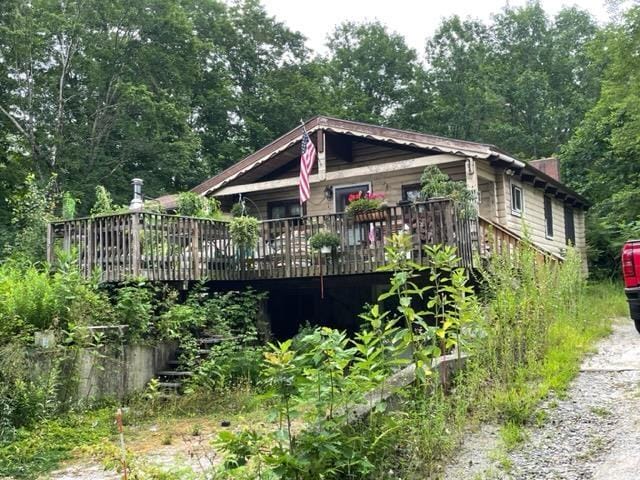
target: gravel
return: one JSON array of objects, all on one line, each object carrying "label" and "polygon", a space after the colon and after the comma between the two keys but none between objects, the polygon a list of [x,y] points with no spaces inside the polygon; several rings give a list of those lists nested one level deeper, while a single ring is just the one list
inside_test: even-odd
[{"label": "gravel", "polygon": [[546,479],[579,480],[634,480],[640,477],[640,337],[629,319],[619,319],[614,324],[613,334],[598,344],[598,352],[585,360],[579,374],[572,383],[564,399],[551,398],[540,406],[547,418],[540,428],[529,428],[526,441],[509,454],[496,455],[499,445],[497,427],[487,426],[467,435],[456,459],[445,471],[444,478],[448,480],[468,479],[541,480]]}]

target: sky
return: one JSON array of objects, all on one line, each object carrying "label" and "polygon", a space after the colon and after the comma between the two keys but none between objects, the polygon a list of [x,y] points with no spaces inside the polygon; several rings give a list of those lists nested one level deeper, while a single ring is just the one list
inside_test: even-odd
[{"label": "sky", "polygon": [[[267,12],[293,29],[302,32],[308,39],[307,46],[319,53],[326,53],[325,43],[327,34],[333,31],[336,25],[348,20],[355,21],[378,20],[387,25],[390,29],[404,36],[408,44],[420,53],[424,51],[425,40],[435,32],[442,18],[457,14],[462,17],[471,17],[486,21],[490,19],[492,14],[497,13],[507,4],[513,7],[525,4],[527,0],[446,0],[442,1],[428,0],[322,0],[318,2],[303,2],[291,0],[261,0]],[[604,0],[541,0],[543,7],[552,16],[564,6],[575,5],[590,12],[599,22],[607,22],[609,15]]]}]

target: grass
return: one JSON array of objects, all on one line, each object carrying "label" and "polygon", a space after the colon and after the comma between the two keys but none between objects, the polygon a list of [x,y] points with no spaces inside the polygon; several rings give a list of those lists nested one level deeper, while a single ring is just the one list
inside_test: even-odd
[{"label": "grass", "polygon": [[549,326],[546,350],[541,360],[518,367],[514,382],[505,388],[496,390],[490,401],[490,406],[498,418],[502,420],[500,435],[504,446],[508,451],[515,448],[527,438],[523,428],[530,424],[541,425],[547,416],[536,408],[552,392],[559,398],[563,398],[571,382],[579,372],[580,365],[585,355],[594,351],[597,342],[611,333],[612,318],[627,315],[627,307],[621,286],[611,282],[597,282],[587,286],[585,297],[588,301],[578,302],[576,314],[561,311]]},{"label": "grass", "polygon": [[107,408],[86,413],[66,415],[62,418],[43,421],[33,430],[19,429],[13,441],[0,444],[0,477],[5,476],[20,478],[35,478],[40,474],[53,470],[63,461],[71,458],[71,452],[78,447],[104,442],[109,440],[115,432],[113,424],[113,409]]},{"label": "grass", "polygon": [[[206,443],[222,429],[221,424],[222,420],[231,420],[231,429],[246,425],[256,425],[265,420],[260,411],[260,404],[254,391],[247,387],[242,386],[235,389],[226,390],[215,396],[199,394],[181,397],[162,403],[154,403],[152,410],[144,398],[131,398],[123,419],[126,445],[138,465],[145,455],[169,447],[188,456],[189,438],[200,437],[207,439]],[[19,479],[33,479],[60,467],[65,461],[96,460],[111,469],[117,466],[119,455],[118,437],[114,421],[116,406],[111,406],[96,410],[67,414],[56,419],[43,421],[31,429],[20,429],[11,442],[0,443],[0,478],[7,476]],[[145,465],[145,472],[158,470],[154,465]],[[176,478],[186,478],[184,467]],[[157,476],[148,478],[174,478]]]}]

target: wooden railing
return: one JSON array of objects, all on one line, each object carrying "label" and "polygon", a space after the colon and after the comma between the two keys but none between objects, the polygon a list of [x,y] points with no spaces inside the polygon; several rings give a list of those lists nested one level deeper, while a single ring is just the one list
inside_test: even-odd
[{"label": "wooden railing", "polygon": [[[490,220],[483,217],[478,217],[478,247],[481,256],[487,258],[494,254],[501,254],[512,255],[526,242],[521,236]],[[529,242],[530,246],[536,254],[536,261],[540,262],[549,261],[563,261],[561,257]]]},{"label": "wooden railing", "polygon": [[[448,199],[386,209],[377,216],[364,219],[353,218],[343,214],[334,214],[264,221],[259,224],[259,238],[255,247],[248,250],[239,249],[231,239],[227,222],[146,212],[134,212],[51,223],[49,228],[48,249],[49,260],[54,261],[56,247],[76,252],[80,269],[87,276],[98,270],[102,281],[113,282],[132,277],[141,277],[158,281],[241,280],[306,277],[325,275],[347,275],[374,272],[386,262],[385,248],[392,233],[404,231],[412,236],[412,257],[419,263],[425,263],[423,246],[429,244],[455,245],[464,266],[471,266],[478,247],[476,239],[478,225],[475,219],[462,219]],[[337,233],[341,240],[340,246],[331,255],[322,255],[309,247],[309,238],[322,229]]]}]

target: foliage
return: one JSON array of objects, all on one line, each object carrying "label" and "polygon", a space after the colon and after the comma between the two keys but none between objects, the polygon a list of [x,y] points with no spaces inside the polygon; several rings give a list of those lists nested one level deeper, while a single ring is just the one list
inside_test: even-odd
[{"label": "foliage", "polygon": [[594,202],[587,220],[587,239],[590,247],[591,269],[596,275],[619,276],[620,249],[625,240],[638,233],[638,220],[640,216],[640,177],[638,173],[637,160],[640,153],[640,118],[638,114],[640,79],[638,58],[629,56],[628,52],[637,50],[640,45],[640,7],[634,6],[625,14],[620,25],[613,25],[605,31],[599,44],[593,50],[593,55],[605,64],[601,93],[598,101],[587,113],[567,144],[562,148],[561,163],[564,177],[572,187]]},{"label": "foliage", "polygon": [[354,216],[359,214],[377,210],[385,207],[386,205],[383,200],[384,199],[384,195],[380,193],[366,192],[368,193],[357,192],[348,196],[348,203],[346,206],[345,213],[350,216]]},{"label": "foliage", "polygon": [[41,473],[45,473],[53,469],[62,461],[71,457],[71,452],[79,447],[102,442],[113,433],[113,411],[110,407],[92,412],[91,415],[71,414],[59,419],[49,419],[41,422],[37,431],[32,431],[25,428],[20,428],[11,442],[0,441],[0,475],[18,478],[37,478]]},{"label": "foliage", "polygon": [[75,263],[64,260],[54,272],[33,265],[8,262],[0,265],[0,344],[21,338],[27,340],[34,330],[56,329],[71,332],[81,326],[111,323],[111,309],[107,295],[99,290],[96,283],[82,279]]},{"label": "foliage", "polygon": [[27,175],[23,185],[9,197],[9,203],[12,212],[11,223],[14,230],[14,234],[6,248],[8,254],[16,258],[21,258],[27,261],[43,261],[46,256],[46,231],[48,222],[54,219],[54,211],[57,198],[55,191],[56,176],[52,176],[46,185],[42,186],[38,183],[34,175]]},{"label": "foliage", "polygon": [[259,221],[254,217],[242,216],[232,218],[229,224],[229,230],[232,240],[240,249],[244,250],[254,248],[259,238]]},{"label": "foliage", "polygon": [[152,324],[155,304],[155,293],[152,286],[142,281],[122,286],[115,293],[115,299],[114,312],[117,323],[128,327],[126,333],[128,339],[135,342],[149,336],[150,328]]},{"label": "foliage", "polygon": [[[394,236],[387,252],[392,265],[386,269],[393,272],[390,290],[379,298],[380,303],[391,297],[397,300],[395,310],[382,311],[376,304],[360,317],[366,322],[355,338],[349,338],[345,332],[325,327],[314,329],[295,342],[289,340],[270,345],[264,356],[262,379],[273,409],[272,415],[278,422],[278,430],[262,436],[254,431],[221,435],[217,444],[226,454],[223,470],[230,476],[253,475],[259,478],[365,478],[373,472],[377,442],[369,443],[356,425],[358,418],[351,415],[354,407],[367,403],[366,394],[379,388],[384,391],[385,377],[407,362],[404,353],[410,346],[420,389],[415,391],[418,396],[424,395],[433,375],[431,368],[433,358],[443,352],[440,348],[451,348],[470,330],[464,322],[473,323],[479,312],[467,286],[463,270],[454,267],[458,260],[452,249],[438,247],[425,252],[434,262],[429,268],[436,287],[431,296],[422,296],[434,287],[419,287],[413,281],[421,267],[408,260],[404,250],[410,241],[402,234]],[[369,414],[375,418],[386,409],[382,402]],[[414,301],[424,301],[424,309],[416,310],[411,307]],[[300,419],[305,426],[298,430],[295,426]],[[426,322],[429,314],[433,317],[433,325]],[[470,296],[459,305],[454,302]]]},{"label": "foliage", "polygon": [[311,248],[315,250],[319,250],[323,247],[329,247],[333,249],[339,247],[341,243],[340,238],[336,233],[327,231],[326,230],[322,230],[310,236],[309,243]]},{"label": "foliage", "polygon": [[[179,359],[182,367],[192,370],[194,374],[190,381],[190,391],[201,390],[210,392],[243,379],[251,382],[257,379],[258,367],[262,353],[261,345],[267,341],[270,335],[266,325],[260,314],[262,302],[266,299],[266,295],[250,289],[240,292],[234,292],[206,294],[197,289],[190,294],[185,303],[176,303],[171,306],[161,315],[158,327],[160,334],[165,338],[179,341],[183,353]],[[202,359],[198,355],[198,350],[203,347],[196,342],[198,337],[207,338],[217,338],[221,340],[212,345],[206,358]]]},{"label": "foliage", "polygon": [[193,192],[183,192],[178,195],[177,206],[177,213],[181,215],[205,218],[210,218],[217,219],[221,217],[220,202],[213,197],[209,198],[203,197]]},{"label": "foliage", "polygon": [[474,193],[467,188],[464,182],[451,180],[449,176],[443,172],[436,166],[429,166],[425,168],[421,177],[421,192],[423,197],[427,199],[443,197],[452,199],[463,215],[467,217],[472,216],[477,213],[476,206],[476,198]]},{"label": "foliage", "polygon": [[77,200],[70,192],[64,192],[62,198],[62,218],[65,220],[69,220],[74,219],[76,214]]},{"label": "foliage", "polygon": [[105,187],[101,185],[97,185],[95,189],[95,202],[92,207],[90,211],[91,215],[104,215],[108,214],[113,213],[115,209],[111,195]]},{"label": "foliage", "polygon": [[233,204],[231,210],[230,214],[231,212],[232,217],[238,217],[245,216],[246,212],[245,206],[243,201],[240,201]]}]

